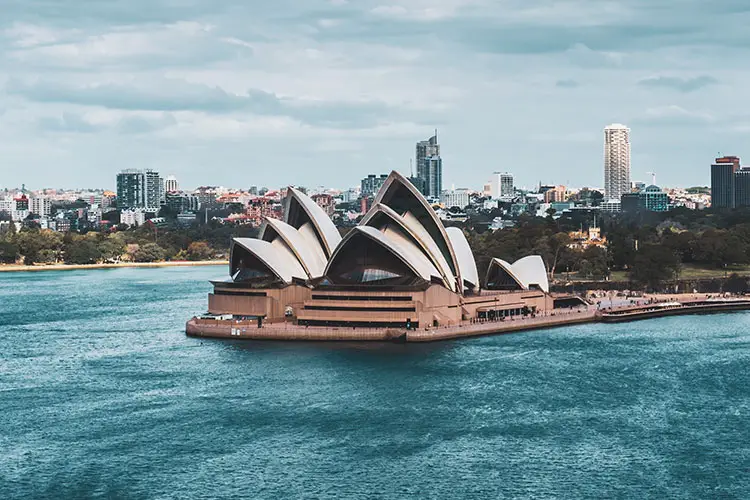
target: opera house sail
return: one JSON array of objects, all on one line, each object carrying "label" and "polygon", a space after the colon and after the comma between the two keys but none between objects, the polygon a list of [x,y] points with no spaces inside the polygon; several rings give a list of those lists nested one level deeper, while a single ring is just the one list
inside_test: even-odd
[{"label": "opera house sail", "polygon": [[543,260],[537,256],[526,257],[513,264],[493,258],[482,284],[473,254],[463,231],[455,227],[445,227],[423,195],[401,174],[393,171],[383,184],[372,205],[359,224],[343,236],[323,210],[301,191],[290,187],[284,203],[284,220],[266,219],[262,225],[257,238],[235,238],[230,249],[230,280],[213,282],[214,290],[209,296],[209,314],[233,318],[237,321],[257,319],[259,323],[283,323],[306,327],[323,326],[341,328],[414,328],[461,324],[480,318],[508,316],[549,309],[552,305]]}]

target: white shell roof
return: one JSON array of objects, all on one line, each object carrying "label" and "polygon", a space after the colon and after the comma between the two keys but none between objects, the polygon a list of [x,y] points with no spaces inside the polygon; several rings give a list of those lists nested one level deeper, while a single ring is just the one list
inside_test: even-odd
[{"label": "white shell roof", "polygon": [[[309,197],[295,188],[289,187],[289,194],[297,201],[307,214],[313,223],[318,234],[323,242],[326,255],[331,255],[341,240],[340,233],[328,215]],[[289,212],[287,209],[287,217]],[[290,221],[286,220],[287,224]]]},{"label": "white shell roof", "polygon": [[408,212],[402,216],[384,204],[378,203],[366,214],[360,224],[364,226],[370,226],[382,229],[373,225],[377,215],[382,214],[390,221],[400,227],[413,238],[418,241],[421,248],[434,266],[440,273],[444,282],[448,288],[455,291],[455,278],[445,258],[436,244],[427,231],[418,220],[418,219]]},{"label": "white shell roof", "polygon": [[310,240],[304,236],[296,229],[292,226],[280,220],[268,218],[265,221],[260,231],[258,238],[263,240],[270,241],[267,236],[268,227],[271,227],[288,246],[307,273],[309,278],[317,278],[323,276],[325,269],[326,261],[317,239]]},{"label": "white shell roof", "polygon": [[530,285],[537,285],[545,292],[549,293],[549,285],[547,275],[546,268],[540,255],[533,255],[522,258],[512,264],[504,260],[497,258],[493,258],[488,269],[487,278],[488,280],[493,266],[501,266],[523,289],[529,289]]},{"label": "white shell roof", "polygon": [[361,234],[382,246],[408,266],[415,274],[425,280],[430,281],[433,276],[440,278],[440,274],[435,267],[419,249],[412,243],[405,239],[399,240],[387,236],[379,230],[369,226],[356,226],[348,233],[329,261],[328,267],[330,267],[338,255],[346,251],[348,241],[352,239],[356,234]]},{"label": "white shell roof", "polygon": [[543,260],[539,254],[525,257],[514,262],[513,267],[515,273],[525,283],[527,288],[531,285],[537,285],[545,292],[549,292],[549,284],[545,265]]},{"label": "white shell roof", "polygon": [[452,245],[457,258],[462,279],[475,287],[479,287],[479,278],[476,263],[472,251],[463,231],[459,228],[453,227],[447,227],[446,231]]},{"label": "white shell roof", "polygon": [[277,243],[276,245],[259,239],[249,238],[236,238],[232,241],[252,254],[262,262],[279,278],[287,283],[291,283],[294,278],[303,279],[307,279],[307,274],[297,259],[288,247],[282,242],[283,246]]},{"label": "white shell roof", "polygon": [[[391,185],[395,183],[403,185],[412,196],[413,199],[416,203],[424,208],[444,241],[448,255],[443,254],[446,262],[450,262],[458,275],[458,279],[461,280],[459,264],[453,248],[443,225],[430,205],[424,197],[416,188],[412,183],[401,174],[393,170],[389,176],[383,184],[375,199],[374,203],[379,203],[388,204],[383,201]],[[436,242],[439,248],[441,246]]]}]

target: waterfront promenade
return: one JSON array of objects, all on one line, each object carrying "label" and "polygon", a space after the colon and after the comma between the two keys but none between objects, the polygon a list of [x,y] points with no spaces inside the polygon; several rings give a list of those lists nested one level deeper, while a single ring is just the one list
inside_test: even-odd
[{"label": "waterfront promenade", "polygon": [[190,336],[212,338],[226,338],[258,340],[307,341],[368,341],[429,342],[500,334],[597,322],[607,323],[632,321],[673,315],[702,314],[750,310],[750,300],[714,298],[699,300],[652,302],[645,301],[614,307],[601,308],[592,306],[570,309],[560,309],[544,314],[507,318],[503,320],[466,321],[456,325],[430,326],[409,330],[402,328],[385,328],[302,326],[290,322],[280,323],[266,323],[259,327],[256,321],[221,320],[193,318],[186,323],[186,333]]},{"label": "waterfront promenade", "polygon": [[458,325],[427,327],[410,330],[394,328],[363,328],[304,326],[287,323],[264,324],[259,328],[256,321],[209,320],[191,319],[186,326],[186,334],[199,337],[263,340],[316,341],[382,341],[427,342],[515,332],[585,323],[596,321],[596,311],[593,307],[559,311],[544,315],[509,318],[504,320],[469,322],[464,322]]}]

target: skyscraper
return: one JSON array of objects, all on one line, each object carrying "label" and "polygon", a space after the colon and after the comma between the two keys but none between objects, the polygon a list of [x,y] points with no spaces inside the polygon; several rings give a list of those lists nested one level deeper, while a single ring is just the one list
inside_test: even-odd
[{"label": "skyscraper", "polygon": [[437,137],[437,129],[434,136],[424,141],[419,141],[416,145],[416,154],[417,178],[421,179],[423,186],[423,194],[428,197],[440,197],[442,190],[442,161],[440,155],[440,148]]},{"label": "skyscraper", "polygon": [[[736,178],[735,174],[740,168],[741,159],[736,156],[723,156],[725,157],[716,158],[714,163],[711,167],[711,199],[712,207],[719,208],[735,208],[736,204],[735,184]],[[744,176],[740,178],[744,180]]]},{"label": "skyscraper", "polygon": [[118,208],[123,209],[127,209],[142,208],[146,210],[155,212],[159,210],[164,193],[163,180],[157,171],[151,170],[145,170],[127,169],[117,174],[117,190]]},{"label": "skyscraper", "polygon": [[619,200],[623,194],[630,192],[630,158],[631,154],[630,147],[630,129],[624,125],[618,124],[612,124],[604,128],[604,186],[606,199],[611,200]]}]

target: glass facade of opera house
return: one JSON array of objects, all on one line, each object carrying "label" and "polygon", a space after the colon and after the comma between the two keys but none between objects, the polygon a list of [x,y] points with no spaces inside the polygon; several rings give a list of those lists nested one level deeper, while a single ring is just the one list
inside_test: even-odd
[{"label": "glass facade of opera house", "polygon": [[472,252],[462,230],[444,226],[420,192],[402,175],[392,172],[382,186],[371,209],[358,225],[342,237],[330,219],[316,203],[295,188],[289,188],[285,203],[285,220],[266,219],[257,238],[238,238],[232,241],[229,280],[213,282],[214,290],[209,296],[209,314],[262,319],[267,322],[293,322],[300,325],[407,327],[453,325],[476,318],[490,318],[545,311],[553,307],[544,263],[539,256],[526,257],[512,264],[499,258],[494,258],[486,272],[483,289]]}]

